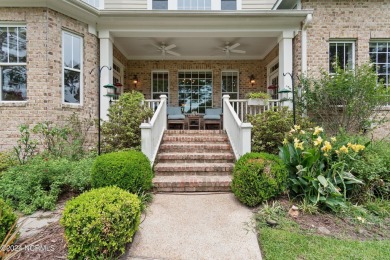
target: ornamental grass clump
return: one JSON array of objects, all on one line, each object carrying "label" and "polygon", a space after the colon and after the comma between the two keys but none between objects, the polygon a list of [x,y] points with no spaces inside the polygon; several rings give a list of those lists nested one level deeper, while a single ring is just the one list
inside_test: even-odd
[{"label": "ornamental grass clump", "polygon": [[327,138],[323,128],[318,126],[313,129],[303,130],[300,126],[295,125],[286,136],[280,149],[280,157],[290,171],[290,190],[292,194],[298,197],[302,197],[305,201],[313,204],[334,210],[345,205],[345,203],[356,185],[360,185],[364,183],[351,173],[352,167],[352,162],[360,159],[365,148],[362,144],[338,141],[336,137]]}]

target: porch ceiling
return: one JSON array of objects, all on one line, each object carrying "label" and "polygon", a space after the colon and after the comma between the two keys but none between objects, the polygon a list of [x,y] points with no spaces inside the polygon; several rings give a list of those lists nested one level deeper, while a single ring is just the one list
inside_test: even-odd
[{"label": "porch ceiling", "polygon": [[[270,34],[266,37],[116,37],[114,43],[123,54],[130,60],[257,60],[262,59],[278,44],[278,38]],[[175,56],[168,54],[164,55],[154,46],[160,46],[163,41],[166,46],[174,43],[177,47],[171,50],[182,55],[180,56]],[[236,43],[240,43],[236,50],[246,50],[245,54],[230,53],[228,56],[220,48],[224,47],[227,41],[231,45]]]}]

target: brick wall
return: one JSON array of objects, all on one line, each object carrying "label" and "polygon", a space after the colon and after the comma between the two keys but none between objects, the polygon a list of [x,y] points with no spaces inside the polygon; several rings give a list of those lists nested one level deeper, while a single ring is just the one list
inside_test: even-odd
[{"label": "brick wall", "polygon": [[[16,21],[25,23],[27,27],[27,93],[28,101],[21,103],[0,103],[0,151],[10,149],[15,145],[19,135],[18,126],[22,124],[34,125],[39,122],[50,121],[64,123],[64,119],[76,112],[82,118],[97,117],[98,68],[98,59],[99,43],[97,38],[93,35],[89,34],[87,25],[70,18],[47,8],[0,8],[0,23]],[[62,103],[62,32],[63,28],[82,36],[84,45],[83,58],[83,85],[84,89],[82,106],[72,107]],[[91,129],[89,137],[89,145],[96,145],[96,129]]]},{"label": "brick wall", "polygon": [[[244,98],[247,93],[261,90],[266,91],[266,80],[263,75],[266,75],[266,62],[257,60],[253,61],[229,61],[231,60],[205,61],[135,61],[131,60],[126,64],[128,65],[127,70],[129,75],[138,75],[139,83],[137,86],[137,90],[142,91],[147,99],[151,97],[151,72],[155,70],[164,70],[169,71],[170,85],[170,101],[172,105],[178,105],[178,90],[177,75],[179,70],[208,71],[213,71],[213,107],[221,107],[221,72],[225,70],[235,70],[239,72],[239,94],[240,98]],[[126,83],[125,90],[135,89],[129,78],[128,78]],[[249,82],[249,77],[253,74],[257,78],[253,88]],[[271,55],[275,55],[275,51],[271,51]]]},{"label": "brick wall", "polygon": [[[308,71],[308,75],[312,77],[319,77],[321,70],[328,71],[329,65],[329,54],[328,52],[330,40],[351,40],[355,41],[355,64],[360,65],[369,61],[369,44],[370,40],[381,40],[386,39],[390,42],[390,9],[388,0],[377,0],[373,1],[361,0],[302,0],[302,8],[314,10],[313,16],[313,20],[307,31],[308,44],[307,49]],[[301,44],[300,33],[294,40],[294,67],[299,74],[300,71],[301,53],[300,42]],[[374,136],[379,137],[388,136],[390,132],[390,122],[389,121],[374,131]]]}]

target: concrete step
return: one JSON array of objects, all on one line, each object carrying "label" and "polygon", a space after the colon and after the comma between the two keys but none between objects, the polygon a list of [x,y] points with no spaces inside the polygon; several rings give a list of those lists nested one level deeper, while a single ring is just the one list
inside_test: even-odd
[{"label": "concrete step", "polygon": [[233,163],[174,163],[163,163],[159,162],[154,166],[155,174],[156,176],[179,175],[208,175],[206,176],[213,175],[230,175],[233,169],[234,165]]},{"label": "concrete step", "polygon": [[228,142],[228,137],[226,134],[212,135],[214,134],[208,135],[204,135],[196,134],[192,135],[188,134],[173,134],[169,135],[164,135],[163,139],[163,143],[167,143],[167,142],[171,143],[178,142],[210,142],[217,143],[224,142],[224,143]]},{"label": "concrete step", "polygon": [[185,176],[156,176],[153,180],[154,190],[158,192],[194,192],[211,191],[215,192],[220,191],[230,191],[231,176],[189,176],[183,175]]},{"label": "concrete step", "polygon": [[174,163],[205,163],[209,162],[220,163],[233,163],[235,159],[233,152],[229,151],[221,152],[210,153],[206,152],[202,153],[195,153],[191,152],[187,153],[165,152],[157,155],[157,161],[161,163],[171,162]]},{"label": "concrete step", "polygon": [[223,130],[166,130],[165,133],[165,135],[175,135],[180,134],[180,135],[184,134],[193,135],[201,135],[205,136],[216,135],[225,134],[227,133]]},{"label": "concrete step", "polygon": [[181,142],[177,142],[173,143],[161,143],[159,153],[166,152],[182,152],[193,153],[208,152],[212,152],[231,151],[231,147],[229,143],[218,143],[214,144],[214,143],[192,142],[190,143]]}]

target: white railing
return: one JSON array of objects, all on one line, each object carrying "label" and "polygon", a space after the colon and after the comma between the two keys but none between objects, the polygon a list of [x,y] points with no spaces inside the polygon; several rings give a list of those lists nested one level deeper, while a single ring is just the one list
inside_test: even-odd
[{"label": "white railing", "polygon": [[147,123],[143,123],[140,125],[141,131],[141,147],[142,151],[149,159],[153,166],[164,132],[167,127],[167,95],[161,95],[159,104],[151,120]]},{"label": "white railing", "polygon": [[234,110],[237,114],[239,118],[242,122],[247,122],[247,115],[255,115],[260,114],[266,111],[281,107],[281,103],[280,100],[269,100],[268,104],[264,106],[249,106],[248,104],[248,100],[246,99],[238,99],[236,100],[231,100],[229,101],[232,106]]},{"label": "white railing", "polygon": [[243,123],[238,116],[234,109],[229,100],[229,95],[223,95],[223,127],[225,131],[226,131],[233,149],[235,156],[237,160],[246,153],[251,152],[251,132],[252,124],[248,123]]},{"label": "white railing", "polygon": [[160,99],[147,99],[143,102],[145,102],[145,106],[153,110],[154,113],[157,109],[161,101]]}]

